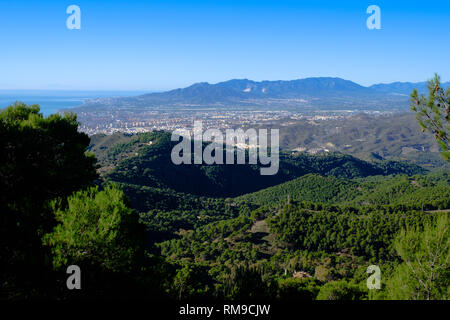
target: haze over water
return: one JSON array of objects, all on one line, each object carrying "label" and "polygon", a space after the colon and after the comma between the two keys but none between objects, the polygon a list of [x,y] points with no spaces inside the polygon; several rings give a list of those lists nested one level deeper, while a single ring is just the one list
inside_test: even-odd
[{"label": "haze over water", "polygon": [[67,109],[76,107],[82,105],[86,99],[91,99],[118,96],[135,96],[149,92],[145,91],[53,91],[47,90],[43,91],[39,90],[0,90],[0,109],[5,108],[17,101],[23,102],[26,104],[39,104],[42,112],[45,117],[58,111],[65,111],[62,109]]}]

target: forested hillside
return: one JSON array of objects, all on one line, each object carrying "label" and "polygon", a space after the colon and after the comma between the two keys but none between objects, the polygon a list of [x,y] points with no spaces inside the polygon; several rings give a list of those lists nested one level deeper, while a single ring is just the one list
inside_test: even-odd
[{"label": "forested hillside", "polygon": [[386,176],[386,177],[379,176],[369,177],[361,179],[351,179],[328,177],[312,174],[307,175],[282,184],[253,193],[247,194],[236,199],[244,200],[263,205],[268,205],[289,199],[301,201],[317,201],[327,203],[360,204],[378,204],[383,205],[405,203],[403,204],[412,203],[427,203],[440,200],[444,201],[450,197],[450,178],[447,170],[426,175],[415,175],[411,176],[403,175]]},{"label": "forested hillside", "polygon": [[[177,230],[170,230],[161,222],[173,219],[171,214],[156,210],[141,214],[142,220],[155,236],[151,238],[152,251],[162,255],[173,261],[182,261],[200,270],[206,266],[210,269],[210,281],[216,282],[216,295],[237,298],[239,294],[233,296],[233,276],[237,271],[237,266],[244,267],[246,276],[257,270],[257,280],[264,289],[260,294],[276,298],[284,296],[283,289],[285,281],[302,293],[303,299],[326,298],[340,291],[336,286],[359,299],[374,298],[365,286],[365,271],[369,264],[376,264],[382,268],[385,279],[395,276],[402,259],[396,253],[394,240],[403,228],[422,228],[429,223],[434,223],[440,214],[448,215],[449,202],[448,173],[440,173],[433,176],[408,176],[365,178],[358,181],[309,175],[284,184],[225,202],[228,209],[239,213],[234,217],[218,220],[212,219],[206,224],[202,223],[207,212],[192,212],[190,218],[177,216]],[[421,189],[408,198],[406,183],[410,184],[420,180],[423,186],[412,186]],[[389,298],[393,291],[385,286],[376,298]],[[390,204],[386,194],[393,197],[399,196],[397,201]],[[340,181],[343,189],[333,192]],[[370,201],[360,201],[371,193]],[[255,203],[264,204],[256,208]],[[282,190],[280,196],[275,190]],[[345,196],[344,200],[335,194]],[[364,189],[358,192],[359,185]]]},{"label": "forested hillside", "polygon": [[[180,300],[186,299],[219,300],[268,300],[272,301],[330,299],[448,299],[449,277],[448,268],[449,245],[448,216],[450,212],[450,178],[448,170],[430,172],[407,162],[380,161],[368,162],[340,153],[317,155],[281,152],[279,174],[265,177],[258,174],[260,165],[188,165],[176,166],[170,160],[172,144],[169,133],[155,132],[129,136],[122,135],[98,137],[89,142],[89,137],[77,131],[76,117],[72,115],[43,117],[38,107],[17,104],[0,113],[1,149],[0,165],[2,204],[2,256],[1,299],[56,299],[128,298]],[[83,271],[83,291],[67,291],[65,272],[68,265],[79,265]],[[381,289],[369,290],[366,284],[368,265],[378,265],[382,274]],[[94,155],[84,150],[94,151],[99,159],[97,169]],[[418,275],[427,281],[425,287],[417,279]]]},{"label": "forested hillside", "polygon": [[[383,161],[368,162],[338,153],[319,155],[286,152],[281,154],[279,173],[273,177],[260,177],[257,166],[231,166],[236,168],[222,168],[218,166],[172,166],[169,155],[172,144],[166,133],[158,132],[129,137],[127,142],[116,144],[102,154],[108,170],[103,173],[105,179],[117,182],[140,212],[141,221],[147,228],[147,245],[149,251],[183,267],[180,272],[191,279],[191,291],[182,290],[180,297],[207,297],[237,299],[243,297],[285,299],[290,295],[303,299],[328,299],[335,294],[341,299],[389,298],[396,293],[387,283],[375,296],[365,287],[366,271],[368,264],[377,264],[383,268],[386,278],[394,277],[401,262],[394,244],[397,236],[403,228],[421,228],[436,222],[436,217],[450,209],[450,178],[447,170],[429,173],[420,167],[405,162]],[[243,287],[259,288],[257,293]]]},{"label": "forested hillside", "polygon": [[224,197],[231,197],[244,194],[282,183],[304,175],[313,173],[325,176],[348,178],[364,177],[376,175],[405,174],[413,174],[426,172],[423,168],[412,164],[390,161],[367,162],[350,156],[338,153],[314,156],[302,153],[281,152],[280,157],[280,162],[278,174],[271,176],[260,176],[260,165],[176,165],[172,163],[170,156],[171,150],[176,143],[170,141],[170,134],[162,132],[153,133],[139,134],[125,143],[114,144],[108,151],[99,153],[106,171],[105,179],[116,182],[141,186],[170,189],[180,192],[203,196]]}]

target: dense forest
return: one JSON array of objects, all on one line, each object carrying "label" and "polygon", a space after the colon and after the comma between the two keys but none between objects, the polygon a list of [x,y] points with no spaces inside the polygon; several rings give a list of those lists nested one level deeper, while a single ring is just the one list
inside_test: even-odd
[{"label": "dense forest", "polygon": [[[169,158],[174,143],[167,132],[91,137],[79,132],[76,117],[72,114],[43,117],[38,107],[18,103],[0,112],[0,144],[1,248],[1,299],[139,298],[175,300],[200,299],[207,301],[234,300],[357,300],[380,299],[448,299],[450,291],[449,256],[450,171],[429,170],[407,162],[376,160],[369,162],[339,152],[315,156],[299,152],[281,152],[279,173],[273,176],[260,176],[258,165],[174,165]],[[70,265],[78,265],[83,271],[83,290],[67,290],[65,270]],[[377,265],[381,271],[381,288],[370,290],[367,285],[369,265]]]}]

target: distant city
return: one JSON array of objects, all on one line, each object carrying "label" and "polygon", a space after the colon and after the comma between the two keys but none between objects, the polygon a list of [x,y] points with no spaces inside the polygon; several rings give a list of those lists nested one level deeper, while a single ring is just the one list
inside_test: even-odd
[{"label": "distant city", "polygon": [[82,106],[73,109],[78,115],[78,119],[81,123],[80,130],[91,135],[99,133],[112,134],[116,132],[135,133],[157,130],[166,130],[170,131],[181,128],[188,129],[192,127],[194,120],[202,120],[205,128],[215,128],[222,129],[276,124],[280,126],[288,125],[292,121],[300,120],[321,121],[340,119],[363,113],[380,115],[409,111],[409,96],[413,89],[417,88],[423,93],[426,89],[426,83],[403,83],[381,84],[365,87],[351,81],[338,78],[322,77],[324,78],[310,78],[286,81],[267,81],[257,82],[245,79],[236,79],[214,84],[198,83],[186,88],[137,96],[100,98],[86,100]]},{"label": "distant city", "polygon": [[297,112],[286,110],[278,110],[274,111],[266,110],[233,110],[231,111],[211,109],[201,109],[197,110],[150,111],[134,112],[115,111],[81,112],[78,113],[78,119],[81,123],[80,130],[90,135],[99,134],[113,134],[117,132],[132,134],[157,130],[172,131],[176,129],[191,129],[195,120],[202,120],[204,129],[214,128],[221,129],[270,125],[287,126],[298,120],[307,120],[311,122],[342,119],[353,115],[362,113],[379,115],[392,113],[387,111],[349,110],[336,110],[312,112]]},{"label": "distant city", "polygon": [[[262,126],[288,126],[296,121],[303,120],[314,122],[344,119],[358,114],[381,115],[409,112],[409,96],[415,87],[422,93],[426,93],[426,82],[406,83],[376,84],[368,87],[362,86],[354,82],[339,78],[323,77],[281,81],[264,81],[260,82],[244,79],[235,79],[215,84],[197,83],[187,87],[164,92],[147,93],[143,92],[57,92],[18,91],[16,92],[0,91],[0,108],[5,107],[17,100],[41,105],[41,111],[47,117],[50,113],[71,111],[77,114],[81,131],[90,135],[99,134],[112,134],[119,132],[130,134],[160,130],[172,131],[176,129],[191,129],[195,120],[201,120],[205,129],[212,128],[219,129]],[[445,83],[442,87],[449,87],[449,83]]]}]

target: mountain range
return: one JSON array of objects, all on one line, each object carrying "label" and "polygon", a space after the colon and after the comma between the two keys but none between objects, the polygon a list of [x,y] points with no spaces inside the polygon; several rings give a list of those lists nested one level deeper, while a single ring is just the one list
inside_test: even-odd
[{"label": "mountain range", "polygon": [[[350,109],[365,107],[372,109],[389,107],[404,108],[408,106],[409,96],[413,89],[417,88],[421,93],[426,93],[426,82],[413,83],[407,82],[397,82],[389,84],[377,84],[367,87],[363,86],[351,81],[339,78],[323,77],[284,81],[263,81],[259,82],[246,79],[235,79],[214,84],[205,82],[197,83],[185,88],[176,89],[164,92],[151,93],[133,97],[123,97],[89,100],[81,107],[117,107],[126,106],[139,107],[192,106],[234,106],[309,107],[341,107],[345,106]],[[450,87],[450,82],[443,83],[443,87]]]}]

